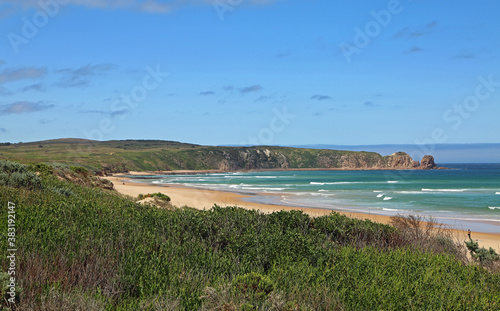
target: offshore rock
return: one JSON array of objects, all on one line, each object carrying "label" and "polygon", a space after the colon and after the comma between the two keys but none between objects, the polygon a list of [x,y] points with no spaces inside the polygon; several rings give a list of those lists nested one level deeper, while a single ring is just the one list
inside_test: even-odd
[{"label": "offshore rock", "polygon": [[435,164],[434,159],[434,157],[430,155],[426,155],[422,158],[421,163],[419,168],[425,170],[436,169],[439,167]]}]

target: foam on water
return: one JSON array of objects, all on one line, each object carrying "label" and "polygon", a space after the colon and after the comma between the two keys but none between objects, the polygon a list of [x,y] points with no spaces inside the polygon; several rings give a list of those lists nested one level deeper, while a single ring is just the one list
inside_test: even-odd
[{"label": "foam on water", "polygon": [[429,192],[463,192],[467,190],[468,189],[430,189],[422,188],[422,191]]}]

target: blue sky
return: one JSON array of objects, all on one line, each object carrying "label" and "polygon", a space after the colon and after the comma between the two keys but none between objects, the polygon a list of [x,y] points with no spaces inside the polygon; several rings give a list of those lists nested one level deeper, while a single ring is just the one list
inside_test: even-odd
[{"label": "blue sky", "polygon": [[500,143],[500,87],[500,3],[496,1],[460,1],[392,0],[388,1],[276,0],[87,0],[0,0],[0,141],[20,142],[69,137],[105,140],[118,139],[161,139],[212,145],[231,144],[336,144],[349,145],[372,144],[492,143]]}]

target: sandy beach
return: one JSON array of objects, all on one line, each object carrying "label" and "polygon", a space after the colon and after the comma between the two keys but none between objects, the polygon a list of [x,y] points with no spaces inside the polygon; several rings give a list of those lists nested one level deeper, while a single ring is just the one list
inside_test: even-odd
[{"label": "sandy beach", "polygon": [[[176,185],[153,185],[130,182],[130,179],[124,176],[117,175],[107,177],[114,185],[116,190],[125,195],[136,197],[140,194],[144,194],[160,192],[170,196],[172,205],[180,207],[187,206],[199,209],[209,209],[215,204],[222,206],[238,206],[243,208],[259,210],[266,213],[271,213],[275,211],[279,211],[300,210],[313,217],[326,215],[335,211],[353,218],[362,219],[369,219],[375,222],[387,224],[391,221],[389,216],[370,214],[347,212],[314,208],[302,207],[294,207],[282,205],[258,204],[260,203],[249,202],[244,200],[248,195],[230,192],[207,190]],[[500,251],[500,234],[473,232],[472,238],[479,241],[479,246],[490,247]],[[465,241],[467,238],[467,232],[459,230],[453,230],[457,238]],[[137,173],[133,175],[147,175],[147,173]]]}]

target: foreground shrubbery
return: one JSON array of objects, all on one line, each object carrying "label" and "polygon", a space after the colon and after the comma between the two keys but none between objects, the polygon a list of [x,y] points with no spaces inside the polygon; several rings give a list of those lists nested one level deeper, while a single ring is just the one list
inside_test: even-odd
[{"label": "foreground shrubbery", "polygon": [[[422,234],[406,226],[395,227],[352,219],[333,213],[327,216],[312,218],[298,211],[265,214],[233,207],[221,208],[216,206],[206,212],[189,209],[164,210],[143,206],[101,189],[93,189],[44,176],[42,188],[35,190],[0,185],[0,205],[6,208],[8,200],[16,204],[18,261],[17,272],[20,276],[21,302],[11,307],[21,310],[102,310],[106,309],[127,310],[324,310],[345,309],[349,310],[464,309],[497,310],[500,306],[500,275],[492,273],[477,265],[467,265],[456,259],[461,250],[451,251],[454,242],[447,237]],[[9,261],[3,255],[0,261],[5,272]],[[0,228],[7,228],[5,212],[1,217]],[[434,240],[447,247],[430,248]],[[2,242],[0,250],[5,255],[7,246]],[[428,243],[419,244],[421,239],[427,239]]]},{"label": "foreground shrubbery", "polygon": [[12,187],[32,189],[38,189],[42,187],[41,180],[39,176],[35,172],[31,171],[27,165],[22,164],[10,161],[0,160],[0,185],[4,185]]}]

